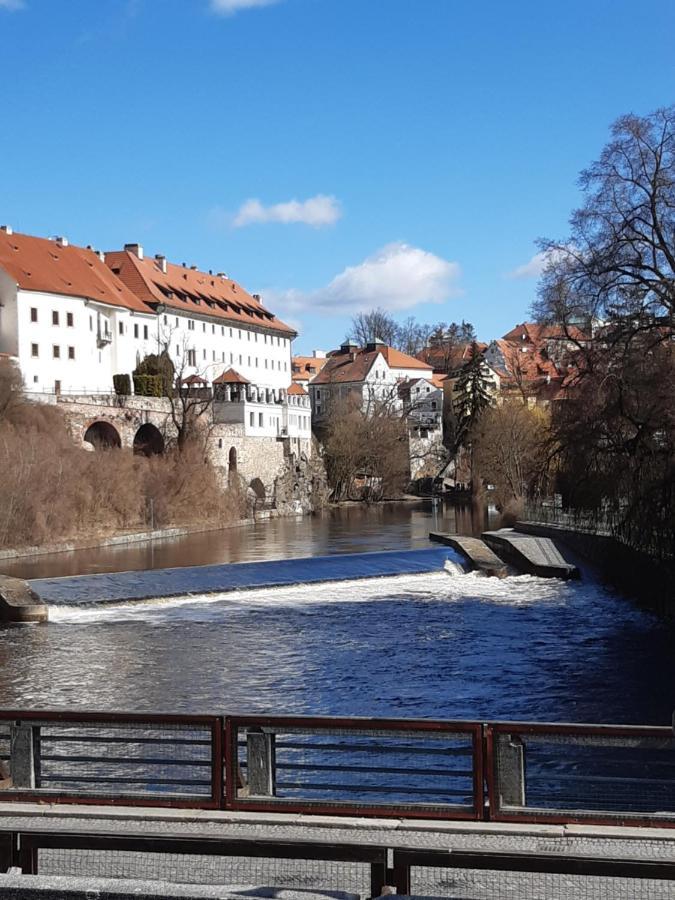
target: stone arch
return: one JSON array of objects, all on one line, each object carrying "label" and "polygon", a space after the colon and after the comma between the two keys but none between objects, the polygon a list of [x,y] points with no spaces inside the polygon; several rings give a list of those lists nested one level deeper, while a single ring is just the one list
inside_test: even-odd
[{"label": "stone arch", "polygon": [[133,450],[135,454],[142,455],[149,457],[155,455],[160,455],[164,452],[165,446],[164,438],[159,430],[154,424],[147,422],[140,427],[136,433],[133,442]]},{"label": "stone arch", "polygon": [[237,470],[237,453],[236,449],[233,445],[229,450],[228,459],[228,464],[229,472],[234,474]]},{"label": "stone arch", "polygon": [[266,490],[264,485],[260,478],[257,477],[252,479],[250,483],[250,487],[256,497],[256,500],[259,501],[264,502],[266,494]]},{"label": "stone arch", "polygon": [[89,443],[97,450],[114,449],[121,448],[122,444],[121,438],[117,429],[109,422],[99,420],[92,423],[87,429],[84,436],[84,441]]}]

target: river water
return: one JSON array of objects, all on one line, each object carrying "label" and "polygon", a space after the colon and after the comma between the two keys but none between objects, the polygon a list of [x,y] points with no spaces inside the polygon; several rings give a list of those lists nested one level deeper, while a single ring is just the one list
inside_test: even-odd
[{"label": "river water", "polygon": [[[0,626],[0,699],[4,708],[78,708],[181,712],[244,712],[614,722],[667,724],[675,704],[675,633],[670,626],[588,578],[576,583],[521,576],[500,580],[450,570],[421,574],[193,596],[160,601],[88,607],[54,606],[48,626]],[[317,519],[281,520],[248,531],[249,545],[237,534],[239,559],[426,546],[431,514],[419,508]],[[24,574],[34,576],[63,574],[41,564]],[[181,565],[175,554],[159,548],[162,565]],[[106,571],[105,564],[89,556],[90,571]],[[199,561],[214,562],[212,545]]]}]

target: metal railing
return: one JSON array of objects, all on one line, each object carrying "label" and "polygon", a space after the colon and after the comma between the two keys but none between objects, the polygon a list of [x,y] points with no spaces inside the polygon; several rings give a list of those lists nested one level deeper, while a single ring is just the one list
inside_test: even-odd
[{"label": "metal railing", "polygon": [[478,896],[633,898],[670,897],[675,886],[675,860],[640,857],[609,858],[602,855],[574,855],[564,852],[507,852],[488,850],[390,848],[377,843],[346,843],[339,840],[320,841],[161,836],[142,834],[99,834],[73,831],[3,830],[0,825],[0,870],[19,870],[22,875],[34,876],[42,873],[42,854],[46,854],[48,873],[63,870],[69,874],[74,857],[79,860],[78,870],[92,877],[101,864],[101,853],[109,859],[103,865],[108,878],[110,867],[120,869],[122,878],[128,878],[129,857],[149,860],[162,855],[185,858],[194,883],[200,883],[199,872],[210,858],[316,861],[344,864],[341,873],[328,866],[305,876],[303,887],[338,890],[350,866],[368,867],[364,888],[372,899],[381,895],[388,884],[400,895],[420,894],[432,884],[435,895],[452,885],[452,896],[477,896],[463,891],[479,885]]},{"label": "metal railing", "polygon": [[158,715],[29,711],[0,711],[0,803],[16,800],[281,812],[482,821],[660,825],[675,827],[675,736],[671,727],[467,722],[424,720],[315,717]]}]

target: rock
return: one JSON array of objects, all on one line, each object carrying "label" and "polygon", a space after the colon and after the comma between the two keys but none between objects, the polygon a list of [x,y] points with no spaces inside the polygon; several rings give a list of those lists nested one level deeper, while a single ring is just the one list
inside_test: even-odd
[{"label": "rock", "polygon": [[48,611],[47,607],[25,581],[0,574],[0,622],[45,622],[48,618]]}]

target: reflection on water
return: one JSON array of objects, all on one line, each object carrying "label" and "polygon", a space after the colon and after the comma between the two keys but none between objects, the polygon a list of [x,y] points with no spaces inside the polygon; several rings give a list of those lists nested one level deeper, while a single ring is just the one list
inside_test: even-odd
[{"label": "reflection on water", "polygon": [[466,534],[479,533],[493,523],[484,509],[476,510],[471,507],[441,507],[434,514],[429,503],[397,503],[371,506],[357,505],[329,510],[318,516],[277,519],[218,531],[188,535],[182,538],[111,548],[104,548],[24,558],[13,562],[3,561],[0,567],[4,574],[30,579],[94,573],[205,565],[209,564],[372,551],[409,549],[428,546],[428,532],[435,529]]},{"label": "reflection on water", "polygon": [[592,583],[546,580],[525,576],[502,580],[442,573],[251,591],[96,609],[59,608],[48,626],[10,626],[0,629],[0,695],[6,707],[56,707],[178,711],[299,713],[424,717],[666,723],[675,704],[675,661],[672,628]]}]

